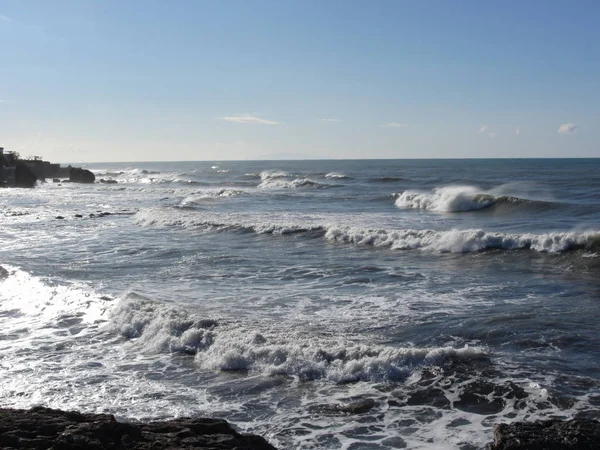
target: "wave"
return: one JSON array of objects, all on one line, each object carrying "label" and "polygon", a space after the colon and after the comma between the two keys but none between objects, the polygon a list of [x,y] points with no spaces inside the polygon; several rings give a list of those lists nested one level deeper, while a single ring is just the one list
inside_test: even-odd
[{"label": "wave", "polygon": [[378,247],[389,247],[396,250],[411,250],[418,249],[446,253],[465,253],[493,249],[513,250],[528,249],[540,252],[555,253],[560,253],[573,250],[595,248],[600,245],[600,232],[596,231],[584,232],[561,232],[541,234],[515,234],[495,232],[487,232],[483,230],[451,230],[445,231],[423,230],[368,230],[346,227],[330,227],[325,234],[326,238],[332,241],[362,245],[370,245]]},{"label": "wave", "polygon": [[325,175],[325,178],[340,179],[346,179],[350,178],[350,177],[342,173],[338,172],[330,172]]},{"label": "wave", "polygon": [[408,190],[398,195],[395,203],[398,207],[406,209],[418,209],[441,212],[461,212],[478,210],[500,205],[521,205],[526,204],[530,205],[547,206],[551,204],[547,201],[531,200],[514,196],[502,195],[492,195],[491,191],[485,191],[473,186],[446,186],[436,188],[429,192]]},{"label": "wave", "polygon": [[325,379],[337,383],[361,381],[383,381],[404,380],[421,367],[441,365],[450,360],[459,359],[479,358],[486,353],[484,349],[477,347],[394,347],[360,344],[344,338],[330,338],[314,335],[272,323],[227,323],[208,318],[203,319],[192,316],[182,309],[158,303],[136,294],[128,294],[112,311],[111,327],[127,339],[135,339],[135,344],[145,353],[155,354],[168,352],[194,354],[196,362],[201,369],[224,371],[249,371],[266,375],[290,375],[305,380]]},{"label": "wave", "polygon": [[232,189],[226,189],[222,189],[208,190],[193,194],[188,196],[182,200],[179,206],[184,208],[189,207],[193,207],[200,204],[204,203],[207,201],[219,199],[224,198],[236,197],[248,194],[244,191]]},{"label": "wave", "polygon": [[508,233],[488,231],[479,229],[451,230],[377,229],[356,227],[327,223],[321,218],[295,220],[291,218],[285,221],[276,220],[272,215],[248,214],[187,214],[167,209],[152,208],[137,212],[134,217],[137,224],[143,226],[181,227],[191,229],[210,229],[222,231],[244,231],[259,234],[277,234],[281,235],[303,233],[323,238],[329,241],[348,244],[390,248],[394,250],[419,250],[442,253],[467,253],[493,249],[512,250],[528,249],[539,252],[558,253],[582,249],[594,251],[600,247],[600,231],[560,232],[536,234],[530,233]]},{"label": "wave", "polygon": [[283,171],[268,170],[260,173],[261,182],[257,187],[265,189],[284,189],[307,188],[319,188],[321,189],[332,186],[325,183],[321,183],[310,179],[303,175],[291,174],[287,172]]},{"label": "wave", "polygon": [[385,176],[381,177],[372,178],[368,181],[379,183],[388,183],[400,181],[404,181],[404,179],[399,177],[389,176]]}]

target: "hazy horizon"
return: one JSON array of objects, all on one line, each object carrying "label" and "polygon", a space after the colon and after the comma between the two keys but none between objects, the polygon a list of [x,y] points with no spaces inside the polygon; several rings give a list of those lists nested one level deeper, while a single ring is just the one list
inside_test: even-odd
[{"label": "hazy horizon", "polygon": [[254,1],[208,2],[182,1],[174,5],[154,1],[125,3],[109,0],[99,3],[65,0],[49,3],[41,1],[0,3],[0,49],[4,58],[0,79],[0,145],[23,156],[40,155],[49,160],[87,162],[214,160],[509,158],[587,158],[600,156],[600,27],[600,3],[585,0],[565,8],[564,2],[438,2],[417,3],[386,1],[376,3],[335,1],[319,3]]}]

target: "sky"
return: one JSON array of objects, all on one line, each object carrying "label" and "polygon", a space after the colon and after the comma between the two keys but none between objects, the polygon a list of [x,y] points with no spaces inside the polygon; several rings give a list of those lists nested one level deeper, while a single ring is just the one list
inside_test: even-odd
[{"label": "sky", "polygon": [[401,1],[304,0],[300,1],[102,0],[0,0],[0,146],[27,156],[38,156],[56,162],[273,159],[600,157],[600,1],[576,1]]}]

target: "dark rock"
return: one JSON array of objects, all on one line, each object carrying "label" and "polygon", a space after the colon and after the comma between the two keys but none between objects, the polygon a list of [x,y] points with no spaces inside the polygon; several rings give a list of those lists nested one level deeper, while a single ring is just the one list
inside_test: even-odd
[{"label": "dark rock", "polygon": [[81,218],[84,217],[80,214],[75,214],[74,217],[77,218]]},{"label": "dark rock", "polygon": [[64,219],[64,217],[59,215],[60,216],[56,216],[55,219],[59,219],[60,220]]},{"label": "dark rock", "polygon": [[85,169],[79,168],[71,168],[69,179],[71,182],[80,183],[94,183],[95,179],[95,175],[90,171]]},{"label": "dark rock", "polygon": [[594,420],[580,419],[567,420],[569,421],[556,420],[538,421],[530,423],[520,422],[509,424],[498,424],[494,426],[494,443],[488,446],[488,450],[592,450],[600,447],[600,422]]},{"label": "dark rock", "polygon": [[273,450],[274,448],[264,438],[253,435],[243,435],[237,432],[225,420],[200,418],[192,419],[178,419],[162,422],[138,423],[118,423],[112,415],[96,414],[83,414],[38,407],[28,410],[0,409],[0,448],[22,448],[68,450],[82,449],[130,449],[137,450],[177,448],[182,449],[240,449]]},{"label": "dark rock", "polygon": [[110,184],[114,184],[118,183],[117,180],[111,179],[100,179],[100,183]]},{"label": "dark rock", "polygon": [[57,178],[53,178],[53,182],[55,183],[59,183],[60,181],[61,180]]},{"label": "dark rock", "polygon": [[36,176],[26,164],[22,161],[17,161],[15,165],[15,187],[33,187],[37,180]]}]

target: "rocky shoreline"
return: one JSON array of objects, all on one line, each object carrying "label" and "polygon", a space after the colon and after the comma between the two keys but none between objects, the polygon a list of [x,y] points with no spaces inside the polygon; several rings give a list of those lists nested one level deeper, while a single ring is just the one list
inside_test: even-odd
[{"label": "rocky shoreline", "polygon": [[[68,450],[83,449],[145,449],[272,450],[276,448],[260,436],[238,433],[226,420],[205,418],[183,418],[157,422],[119,422],[112,415],[69,412],[41,407],[36,407],[29,410],[9,409],[0,409],[0,449],[16,449],[20,448]],[[498,424],[494,426],[494,442],[488,445],[487,450],[589,450],[599,448],[600,436],[600,422],[595,420],[573,419],[569,420],[551,420],[531,422],[517,422],[510,424]]]},{"label": "rocky shoreline", "polygon": [[133,423],[117,422],[113,415],[95,414],[84,414],[76,412],[69,412],[41,407],[37,407],[30,410],[0,409],[0,449],[17,449],[21,448],[38,449],[75,450],[129,449],[142,450],[175,449],[240,450],[244,449],[275,450],[264,438],[253,435],[240,434],[225,420],[204,418],[184,419],[175,419],[161,422]]}]

